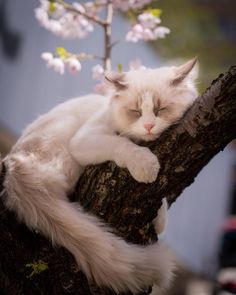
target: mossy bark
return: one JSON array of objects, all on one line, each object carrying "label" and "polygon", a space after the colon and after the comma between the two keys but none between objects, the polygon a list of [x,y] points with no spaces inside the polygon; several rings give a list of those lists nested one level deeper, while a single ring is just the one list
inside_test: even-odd
[{"label": "mossy bark", "polygon": [[[209,161],[212,157],[225,147],[232,139],[236,138],[236,66],[232,66],[230,70],[214,81],[211,86],[194,104],[179,123],[168,130],[156,141],[146,144],[158,157],[161,164],[161,170],[157,180],[151,184],[138,183],[132,178],[127,170],[119,168],[113,163],[105,163],[101,165],[87,168],[79,181],[76,189],[71,197],[79,202],[88,211],[99,216],[112,226],[115,232],[130,242],[141,244],[146,244],[156,240],[156,236],[151,223],[161,203],[162,198],[166,197],[170,203],[174,202],[184,188],[191,184],[198,173]],[[84,275],[78,270],[71,254],[62,248],[53,248],[48,240],[38,234],[31,232],[22,224],[18,224],[13,214],[7,211],[0,201],[0,286],[1,294],[10,295],[28,294],[41,295],[79,294],[84,295],[97,294],[102,295],[115,293],[106,289],[100,289],[86,279]],[[48,263],[48,269],[30,277],[28,276],[33,270],[25,265],[40,260]]]}]

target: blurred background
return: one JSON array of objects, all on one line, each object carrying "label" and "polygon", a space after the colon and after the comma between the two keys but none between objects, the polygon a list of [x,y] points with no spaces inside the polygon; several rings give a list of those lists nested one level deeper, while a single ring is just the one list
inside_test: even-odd
[{"label": "blurred background", "polygon": [[[82,72],[75,76],[67,74],[62,76],[46,68],[40,57],[41,53],[45,51],[53,52],[56,47],[62,46],[73,52],[90,52],[95,48],[98,55],[102,52],[103,42],[102,32],[98,29],[82,41],[69,41],[58,38],[39,26],[34,16],[34,10],[38,5],[38,0],[0,0],[0,152],[5,155],[26,126],[40,114],[44,113],[57,104],[73,97],[92,92],[95,82],[91,77],[91,67],[98,62],[92,61],[86,61],[83,65]],[[236,294],[236,273],[234,268],[236,264],[236,222],[234,217],[236,213],[236,145],[232,144],[221,152],[204,168],[191,186],[185,190],[183,194],[169,211],[169,222],[168,227],[163,237],[175,252],[179,260],[180,268],[171,294],[201,295],[208,294]],[[162,23],[171,29],[171,33],[164,39],[147,44],[141,42],[137,44],[120,43],[113,50],[113,65],[115,69],[120,62],[126,70],[131,59],[140,58],[145,66],[155,67],[181,59],[187,59],[197,55],[200,63],[200,74],[198,85],[200,93],[204,91],[211,81],[235,63],[236,47],[236,0],[158,0],[155,5],[162,10]],[[113,29],[114,33],[113,40],[123,39],[129,27],[127,20],[123,15],[116,15]],[[220,276],[221,285],[216,284],[216,279]],[[226,293],[219,293],[224,289]]]}]

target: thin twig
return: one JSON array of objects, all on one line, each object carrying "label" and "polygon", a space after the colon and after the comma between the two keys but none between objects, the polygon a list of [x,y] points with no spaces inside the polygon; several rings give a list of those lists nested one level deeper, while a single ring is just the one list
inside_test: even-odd
[{"label": "thin twig", "polygon": [[56,2],[60,4],[67,10],[83,16],[89,20],[99,25],[104,27],[107,24],[104,21],[97,17],[93,15],[87,14],[86,12],[82,12],[77,9],[72,5],[67,3],[62,0],[56,0]]},{"label": "thin twig", "polygon": [[103,60],[103,57],[91,54],[81,53],[79,54],[72,54],[73,56],[77,58],[77,59],[81,61],[82,60],[87,60],[96,59]]},{"label": "thin twig", "polygon": [[114,41],[114,42],[110,44],[110,48],[112,49],[114,47],[118,44],[122,42],[121,40],[116,40],[118,41]]},{"label": "thin twig", "polygon": [[[60,4],[67,10],[83,16],[89,20],[101,26],[104,30],[104,37],[105,35],[104,42],[104,48],[105,46],[104,53],[104,57],[100,57],[93,55],[89,55],[88,59],[89,58],[102,59],[104,63],[104,69],[107,70],[111,70],[111,51],[113,47],[118,42],[113,42],[115,43],[111,44],[111,27],[113,16],[113,6],[112,1],[107,1],[107,4],[103,5],[107,7],[107,13],[106,20],[104,21],[97,17],[93,15],[90,15],[85,12],[80,11],[70,4],[65,2],[64,0],[55,0],[56,2]],[[78,59],[80,59],[81,58],[79,54]]]},{"label": "thin twig", "polygon": [[107,13],[106,22],[104,28],[105,40],[105,44],[104,61],[104,69],[107,70],[111,70],[111,48],[112,50],[111,43],[111,26],[113,15],[113,5],[111,1],[108,1],[107,8]]}]

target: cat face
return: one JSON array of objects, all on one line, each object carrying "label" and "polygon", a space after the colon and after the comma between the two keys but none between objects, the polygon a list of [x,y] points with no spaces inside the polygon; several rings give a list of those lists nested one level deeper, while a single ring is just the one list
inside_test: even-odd
[{"label": "cat face", "polygon": [[114,123],[115,127],[120,134],[137,140],[152,141],[159,137],[161,133],[171,125],[177,122],[182,116],[187,109],[193,102],[197,96],[197,92],[193,82],[196,77],[196,73],[193,69],[196,62],[196,58],[179,67],[164,67],[157,69],[145,69],[119,74],[109,73],[106,77],[113,85],[114,90],[111,102],[111,116]]}]

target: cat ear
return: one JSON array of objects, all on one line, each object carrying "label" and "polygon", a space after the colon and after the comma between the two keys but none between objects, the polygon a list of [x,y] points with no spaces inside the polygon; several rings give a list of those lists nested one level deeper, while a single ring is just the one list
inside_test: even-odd
[{"label": "cat ear", "polygon": [[198,59],[195,57],[184,64],[176,68],[175,69],[175,78],[171,81],[171,85],[175,86],[182,82],[186,77],[187,77],[193,81],[197,78],[198,74],[198,67],[194,65],[196,65]]},{"label": "cat ear", "polygon": [[127,88],[128,86],[128,82],[127,82],[125,73],[110,72],[106,72],[105,75],[106,80],[112,84],[116,89],[117,90],[123,90]]}]

